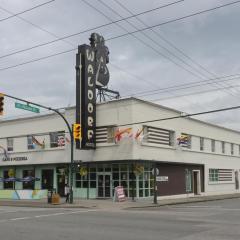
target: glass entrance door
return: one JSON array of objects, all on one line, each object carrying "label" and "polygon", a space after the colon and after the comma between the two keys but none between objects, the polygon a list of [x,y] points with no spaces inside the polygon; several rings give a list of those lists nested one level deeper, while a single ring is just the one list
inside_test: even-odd
[{"label": "glass entrance door", "polygon": [[106,174],[99,174],[97,179],[98,183],[98,197],[105,198],[110,198],[111,196],[111,174],[110,174],[104,173]]},{"label": "glass entrance door", "polygon": [[53,169],[43,169],[42,172],[42,189],[53,189],[53,181],[54,173]]}]

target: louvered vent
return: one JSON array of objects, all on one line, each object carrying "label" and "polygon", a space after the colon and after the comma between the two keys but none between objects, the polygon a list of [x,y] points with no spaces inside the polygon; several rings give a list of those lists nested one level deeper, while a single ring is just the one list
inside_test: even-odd
[{"label": "louvered vent", "polygon": [[151,143],[165,145],[172,146],[173,144],[173,131],[165,130],[167,129],[158,128],[154,127],[146,126],[147,130],[147,139],[146,139],[148,143]]},{"label": "louvered vent", "polygon": [[106,143],[114,143],[114,138],[115,126],[104,126],[102,127],[97,127],[96,130],[96,142],[97,144]]},{"label": "louvered vent", "polygon": [[219,169],[218,172],[218,181],[232,181],[233,179],[233,170],[231,169]]}]

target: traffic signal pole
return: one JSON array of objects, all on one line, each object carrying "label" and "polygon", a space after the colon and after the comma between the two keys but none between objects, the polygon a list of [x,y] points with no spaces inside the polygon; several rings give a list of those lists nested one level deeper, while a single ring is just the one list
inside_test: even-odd
[{"label": "traffic signal pole", "polygon": [[23,99],[19,98],[3,93],[2,93],[4,96],[9,98],[24,102],[28,104],[31,104],[47,110],[52,111],[59,115],[64,121],[68,129],[70,136],[71,142],[70,159],[70,185],[69,183],[70,191],[70,202],[72,205],[73,201],[73,167],[74,163],[73,158],[73,151],[74,143],[73,132],[69,123],[66,118],[65,118],[63,114],[62,114],[56,109],[50,108],[52,107],[45,106],[41,104],[36,103]]}]

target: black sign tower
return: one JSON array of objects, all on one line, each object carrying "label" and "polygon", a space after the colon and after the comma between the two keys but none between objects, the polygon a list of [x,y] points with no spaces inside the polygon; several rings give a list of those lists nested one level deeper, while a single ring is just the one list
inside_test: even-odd
[{"label": "black sign tower", "polygon": [[76,123],[81,124],[81,130],[82,140],[76,140],[76,149],[96,149],[96,99],[97,101],[96,93],[96,89],[100,94],[100,100],[103,99],[102,96],[106,93],[110,93],[115,94],[118,99],[119,93],[108,89],[107,86],[110,77],[108,67],[107,69],[107,64],[109,61],[109,51],[105,44],[104,38],[96,33],[92,33],[90,39],[90,45],[83,44],[78,47],[78,52],[76,56]]}]

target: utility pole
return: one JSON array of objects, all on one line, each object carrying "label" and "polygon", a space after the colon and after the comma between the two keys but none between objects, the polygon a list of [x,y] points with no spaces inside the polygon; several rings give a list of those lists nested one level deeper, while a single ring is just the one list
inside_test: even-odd
[{"label": "utility pole", "polygon": [[64,121],[68,129],[70,136],[71,142],[70,159],[71,160],[70,163],[70,202],[72,205],[73,201],[73,164],[74,166],[73,157],[73,149],[74,143],[73,132],[70,125],[67,120],[64,116],[65,115],[61,114],[57,109],[50,108],[52,107],[45,106],[41,104],[36,103],[26,100],[9,95],[8,94],[0,93],[1,94],[9,98],[13,99],[30,104],[37,106],[41,108],[46,109],[50,111],[52,111],[58,114]]}]

